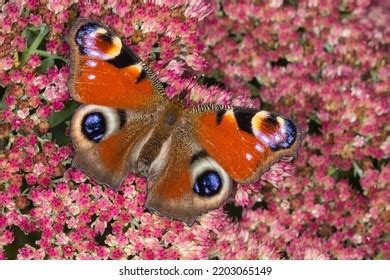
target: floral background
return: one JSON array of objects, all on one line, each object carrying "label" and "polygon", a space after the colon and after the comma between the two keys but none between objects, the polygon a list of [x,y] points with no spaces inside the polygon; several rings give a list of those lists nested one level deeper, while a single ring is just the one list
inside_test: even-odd
[{"label": "floral background", "polygon": [[[0,259],[390,259],[390,120],[389,109],[390,77],[390,6],[387,0],[334,0],[211,1],[198,0],[182,1],[134,1],[129,0],[69,1],[14,0],[1,2],[0,26]],[[255,184],[238,186],[236,194],[225,206],[204,215],[192,226],[145,211],[146,179],[130,174],[117,192],[98,184],[79,170],[71,167],[73,150],[68,133],[69,120],[77,104],[71,100],[67,88],[69,48],[64,41],[66,30],[77,17],[99,19],[112,28],[157,74],[166,85],[167,96],[173,97],[186,88],[191,88],[188,102],[192,105],[206,103],[231,104],[276,111],[293,117],[306,134],[298,156],[294,161],[286,159],[275,165]]]}]

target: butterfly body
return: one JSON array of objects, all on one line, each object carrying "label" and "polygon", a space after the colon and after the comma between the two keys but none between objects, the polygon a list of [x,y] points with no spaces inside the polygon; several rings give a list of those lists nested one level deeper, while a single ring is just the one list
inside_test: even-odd
[{"label": "butterfly body", "polygon": [[152,133],[142,147],[140,154],[137,159],[137,168],[133,172],[140,170],[144,172],[148,171],[151,164],[156,159],[162,148],[163,144],[167,141],[169,137],[172,133],[178,126],[183,125],[183,111],[184,107],[179,103],[169,103],[164,107],[163,107],[158,116],[158,121],[152,131]]},{"label": "butterfly body", "polygon": [[164,93],[164,88],[150,69],[105,26],[97,22],[86,20],[79,20],[72,26],[67,39],[71,49],[71,74],[69,86],[72,97],[83,104],[75,112],[71,122],[71,136],[75,149],[74,165],[82,169],[98,182],[117,188],[130,171],[147,175],[148,183],[148,191],[146,207],[163,215],[182,220],[191,225],[197,216],[222,205],[231,194],[234,182],[244,183],[256,181],[264,171],[284,156],[294,155],[301,141],[301,134],[295,123],[280,115],[255,109],[207,104],[187,109],[180,100],[168,100]]}]

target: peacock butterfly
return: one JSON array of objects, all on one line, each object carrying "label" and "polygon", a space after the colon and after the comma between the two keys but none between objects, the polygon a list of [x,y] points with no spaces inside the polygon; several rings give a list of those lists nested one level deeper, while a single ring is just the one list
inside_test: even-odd
[{"label": "peacock butterfly", "polygon": [[258,180],[261,174],[283,157],[295,155],[301,142],[302,134],[297,126],[290,120],[276,113],[247,108],[207,104],[185,109],[184,103],[179,100],[168,100],[164,93],[164,87],[153,72],[106,26],[96,21],[80,19],[72,26],[67,37],[67,41],[71,49],[71,73],[68,84],[72,98],[83,104],[75,112],[71,121],[70,132],[75,151],[73,165],[83,170],[98,182],[117,188],[129,172],[146,172],[148,181],[146,207],[168,217],[179,219],[191,225],[200,214],[219,207],[228,199],[233,187],[233,182],[248,183]]}]

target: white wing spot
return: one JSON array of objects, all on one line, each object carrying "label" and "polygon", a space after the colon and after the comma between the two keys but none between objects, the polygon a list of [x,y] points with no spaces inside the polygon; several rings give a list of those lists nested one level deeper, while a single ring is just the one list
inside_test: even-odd
[{"label": "white wing spot", "polygon": [[252,154],[248,153],[246,153],[246,159],[249,161],[253,159],[253,158]]}]

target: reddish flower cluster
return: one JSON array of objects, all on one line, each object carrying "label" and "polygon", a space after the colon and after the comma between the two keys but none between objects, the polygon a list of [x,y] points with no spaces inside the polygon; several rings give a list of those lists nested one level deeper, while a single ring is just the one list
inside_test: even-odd
[{"label": "reddish flower cluster", "polygon": [[[258,4],[248,0],[223,2],[218,4],[201,1],[159,1],[143,4],[130,4],[126,1],[50,1],[46,4],[36,0],[20,1],[14,0],[3,4],[0,15],[0,147],[0,259],[14,258],[23,259],[211,259],[335,259],[390,258],[390,166],[388,162],[390,151],[389,122],[390,62],[388,58],[390,43],[390,7],[380,1],[264,1]],[[100,19],[118,33],[150,66],[167,86],[167,96],[172,97],[187,87],[191,91],[187,101],[191,105],[208,102],[267,108],[294,117],[306,133],[304,144],[292,165],[289,158],[275,165],[255,184],[239,186],[232,202],[202,216],[191,228],[180,222],[145,211],[146,179],[130,175],[117,192],[99,185],[79,170],[71,168],[72,152],[66,129],[72,108],[66,83],[68,76],[68,49],[62,35],[77,16]],[[194,73],[207,72],[202,84],[195,80]]]}]

